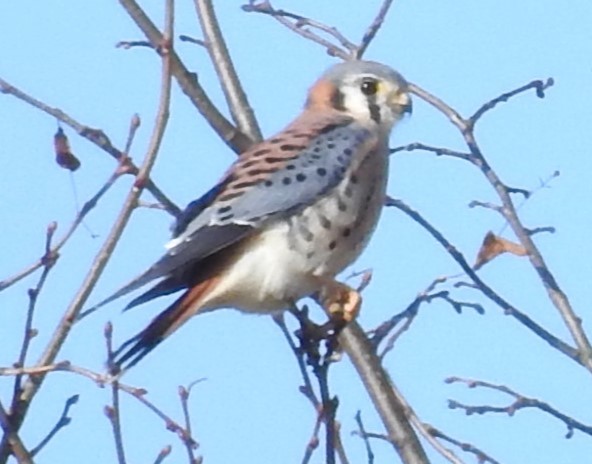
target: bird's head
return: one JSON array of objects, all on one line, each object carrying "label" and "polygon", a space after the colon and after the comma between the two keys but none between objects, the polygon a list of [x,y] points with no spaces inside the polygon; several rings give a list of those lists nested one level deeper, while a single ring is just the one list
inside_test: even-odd
[{"label": "bird's head", "polygon": [[387,66],[376,62],[358,60],[340,63],[329,68],[313,86],[310,90],[306,105],[310,109],[325,109],[329,108],[349,114],[357,120],[365,124],[376,124],[386,131],[390,131],[394,124],[407,113],[411,113],[412,103],[408,91],[408,84],[400,74]]}]

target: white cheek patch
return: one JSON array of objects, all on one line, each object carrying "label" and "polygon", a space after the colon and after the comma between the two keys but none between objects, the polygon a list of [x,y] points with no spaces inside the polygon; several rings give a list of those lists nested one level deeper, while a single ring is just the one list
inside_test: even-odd
[{"label": "white cheek patch", "polygon": [[350,87],[352,86],[348,86],[341,89],[344,96],[344,105],[347,111],[355,115],[359,118],[370,119],[368,104],[366,97],[356,88]]}]

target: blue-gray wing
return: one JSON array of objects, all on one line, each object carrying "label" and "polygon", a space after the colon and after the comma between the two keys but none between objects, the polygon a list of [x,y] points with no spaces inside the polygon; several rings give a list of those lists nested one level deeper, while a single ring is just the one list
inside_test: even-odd
[{"label": "blue-gray wing", "polygon": [[[184,268],[254,233],[267,222],[287,217],[317,201],[338,185],[352,166],[359,161],[361,153],[365,153],[376,145],[376,135],[350,118],[342,115],[315,119],[298,120],[277,136],[257,145],[240,156],[218,185],[201,198],[190,204],[178,220],[174,230],[174,238],[166,245],[167,253],[148,270],[130,282],[98,306],[105,304],[138,288],[155,279],[169,277],[171,290],[165,284],[158,284],[154,292],[149,291],[150,298],[182,289],[178,278],[174,277],[175,273],[182,273]],[[141,297],[131,302],[130,307],[148,299]]]},{"label": "blue-gray wing", "polygon": [[372,132],[350,119],[345,119],[335,124],[325,124],[306,140],[294,130],[283,137],[278,137],[265,142],[264,147],[245,153],[234,165],[228,175],[226,187],[212,204],[187,225],[167,246],[170,254],[190,253],[194,258],[204,253],[196,242],[200,241],[204,232],[210,227],[248,226],[256,228],[266,221],[286,217],[320,199],[339,183],[353,164],[360,161],[359,154],[367,152],[376,142],[376,137]]}]

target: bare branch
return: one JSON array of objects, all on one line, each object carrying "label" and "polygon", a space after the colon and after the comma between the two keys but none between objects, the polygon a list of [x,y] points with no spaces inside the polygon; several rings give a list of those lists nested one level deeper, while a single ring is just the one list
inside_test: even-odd
[{"label": "bare branch", "polygon": [[468,205],[469,208],[472,208],[479,207],[492,210],[498,213],[503,215],[504,213],[503,207],[489,202],[484,202],[476,200],[472,200]]},{"label": "bare branch", "polygon": [[[178,56],[174,51],[170,50],[170,65],[172,74],[183,91],[217,134],[235,153],[242,153],[252,144],[252,140],[239,130],[224,117],[212,102],[198,82],[195,74],[190,73]],[[156,50],[163,42],[163,35],[135,0],[120,0],[120,3],[144,34]]]},{"label": "bare branch", "polygon": [[6,444],[5,446],[9,448],[8,452],[14,454],[19,463],[20,464],[33,464],[32,456],[23,443],[13,425],[11,418],[0,402],[0,425],[4,433],[3,440]]},{"label": "bare branch", "polygon": [[[38,297],[44,285],[46,280],[58,257],[58,253],[52,253],[52,240],[57,228],[57,222],[52,222],[47,227],[46,232],[45,253],[41,260],[44,269],[35,288],[32,288],[28,290],[29,302],[25,323],[23,339],[19,356],[15,366],[24,366],[31,340],[37,335],[37,331],[33,327],[33,318]],[[22,376],[16,376],[14,384],[11,410],[15,410],[21,391]]]},{"label": "bare branch", "polygon": [[262,140],[262,135],[247,97],[235,69],[214,11],[212,0],[194,0],[196,10],[207,45],[207,49],[216,72],[234,122],[240,131],[256,142]]},{"label": "bare branch", "polygon": [[[49,258],[57,259],[59,255],[59,251],[67,242],[83,221],[87,214],[96,206],[103,195],[113,186],[115,182],[127,170],[126,165],[120,165],[93,197],[85,203],[76,216],[72,224],[65,234],[58,241],[51,249],[35,262],[24,269],[18,272],[13,276],[0,281],[0,291],[4,290],[32,273],[38,269],[44,266]],[[124,158],[123,161],[129,160]]]},{"label": "bare branch", "polygon": [[[116,452],[119,464],[126,464],[125,452],[123,444],[123,439],[121,427],[120,411],[119,390],[118,380],[114,380],[111,386],[112,404],[104,407],[104,411],[111,424],[114,438]],[[112,373],[114,366],[114,356],[112,339],[113,331],[113,326],[109,321],[104,328],[104,335],[106,343],[107,355],[107,363],[108,371]]]},{"label": "bare branch", "polygon": [[552,234],[556,232],[556,228],[551,226],[546,226],[544,227],[537,227],[530,229],[525,229],[528,234],[532,236],[533,235],[541,233],[550,233]]},{"label": "bare branch", "polygon": [[511,98],[517,95],[525,92],[531,89],[535,89],[537,97],[541,98],[545,98],[545,90],[555,84],[553,78],[549,78],[544,82],[540,80],[535,80],[514,90],[504,93],[482,105],[469,119],[471,125],[473,125],[487,112],[491,110],[501,103],[506,102]]},{"label": "bare branch", "polygon": [[470,388],[484,388],[499,391],[508,395],[514,398],[513,402],[507,406],[503,407],[491,406],[486,405],[482,406],[471,406],[463,404],[453,400],[449,400],[448,404],[451,409],[463,409],[467,415],[491,413],[505,413],[511,416],[518,410],[528,408],[533,408],[541,410],[556,418],[565,424],[568,430],[565,438],[572,438],[574,430],[578,430],[588,435],[592,436],[592,426],[583,423],[561,412],[546,402],[533,398],[527,397],[518,393],[505,385],[498,385],[483,381],[468,379],[457,377],[450,377],[445,380],[446,383],[462,383],[466,385]]},{"label": "bare branch", "polygon": [[198,39],[185,35],[181,34],[183,35],[179,35],[179,40],[183,42],[187,42],[195,44],[205,48],[207,48],[207,43],[203,40]]},{"label": "bare branch", "polygon": [[584,365],[577,350],[552,334],[529,317],[506,301],[480,279],[461,253],[436,229],[416,211],[411,208],[399,199],[387,198],[386,206],[393,206],[405,213],[430,233],[445,249],[483,293],[484,295],[503,309],[505,314],[512,316],[550,345],[581,365]]},{"label": "bare branch", "polygon": [[[528,257],[547,293],[550,300],[562,317],[577,347],[575,354],[579,363],[592,372],[592,345],[582,326],[581,318],[574,311],[567,296],[560,287],[530,235],[521,223],[507,187],[502,182],[484,157],[474,135],[474,125],[481,115],[490,108],[486,105],[482,106],[469,120],[464,119],[453,109],[440,99],[432,95],[414,84],[410,84],[410,91],[418,96],[444,114],[457,128],[461,133],[471,153],[470,161],[478,167],[495,190],[503,205],[504,216],[518,239],[528,252]],[[500,96],[490,101],[491,107],[516,95],[531,88],[535,88],[539,97],[544,96],[544,90],[554,82],[550,79],[544,84],[540,81],[534,81],[516,90]]]},{"label": "bare branch", "polygon": [[375,37],[377,33],[382,26],[385,20],[387,14],[392,5],[393,0],[384,0],[382,5],[377,15],[373,21],[367,29],[356,51],[356,58],[361,59],[365,52],[367,48]]},{"label": "bare branch", "polygon": [[142,40],[133,40],[131,41],[120,41],[116,43],[115,47],[118,48],[128,49],[136,47],[144,47],[153,49],[154,48],[152,44],[150,42]]},{"label": "bare branch", "polygon": [[185,446],[190,464],[196,464],[202,461],[202,457],[196,457],[194,452],[199,446],[197,442],[192,438],[192,434],[190,414],[188,404],[190,394],[193,387],[205,379],[201,378],[193,382],[187,387],[179,386],[178,392],[181,402],[185,424],[184,433],[180,436]]},{"label": "bare branch", "polygon": [[404,146],[400,146],[392,149],[390,149],[390,154],[394,154],[398,152],[405,151],[410,151],[421,150],[434,153],[437,156],[447,156],[451,157],[458,158],[469,161],[471,154],[440,147],[435,147],[431,146],[421,143],[416,142]]},{"label": "bare branch", "polygon": [[435,299],[442,299],[447,302],[454,308],[457,313],[462,313],[463,308],[470,308],[474,310],[479,314],[484,314],[484,309],[480,304],[468,302],[457,301],[451,297],[448,291],[442,291],[431,293],[430,289],[438,279],[435,280],[427,289],[420,293],[404,310],[385,321],[378,327],[371,331],[372,335],[371,342],[376,350],[379,345],[401,321],[405,321],[398,330],[389,337],[386,346],[378,356],[382,359],[393,349],[396,341],[403,333],[409,329],[417,314],[422,303],[430,303]]},{"label": "bare branch", "polygon": [[154,462],[154,464],[161,464],[167,456],[169,456],[173,448],[169,445],[167,445],[160,451],[157,457]]},{"label": "bare branch", "polygon": [[131,152],[131,147],[136,133],[141,124],[140,116],[136,112],[132,117],[130,121],[130,125],[128,133],[128,137],[126,142],[124,154],[125,153],[129,155]]},{"label": "bare branch", "polygon": [[[286,27],[297,34],[320,45],[326,49],[328,54],[346,60],[355,59],[355,54],[357,50],[357,46],[351,42],[335,28],[303,16],[281,10],[274,9],[269,1],[263,1],[259,3],[251,2],[241,7],[245,12],[255,12],[269,15]],[[322,31],[338,41],[344,48],[331,42],[310,29],[306,26]]]},{"label": "bare branch", "polygon": [[[82,285],[64,314],[50,341],[37,364],[43,366],[51,364],[55,359],[59,352],[82,308],[110,258],[129,220],[143,189],[149,181],[149,173],[154,163],[167,122],[169,112],[171,81],[169,51],[171,41],[161,43],[163,60],[162,73],[161,96],[153,132],[145,158],[138,172],[136,180],[123,205],[119,215],[110,233],[96,257]],[[13,412],[13,423],[17,431],[20,426],[29,407],[45,378],[44,373],[34,377],[30,377],[25,384],[18,402],[18,409]],[[0,450],[0,457],[5,456],[5,450]]]},{"label": "bare branch", "polygon": [[310,438],[307,443],[303,457],[300,464],[309,464],[315,451],[318,449],[319,441],[319,434],[321,426],[323,422],[323,413],[321,407],[317,412],[317,416],[313,427],[313,431]]},{"label": "bare branch", "polygon": [[69,425],[72,419],[68,415],[69,411],[72,406],[77,403],[79,399],[79,395],[76,394],[68,398],[65,403],[63,410],[58,420],[54,426],[47,435],[41,441],[36,447],[31,450],[31,456],[37,455],[53,438],[61,429]]},{"label": "bare branch", "polygon": [[[113,146],[110,140],[102,130],[90,128],[82,124],[61,110],[47,105],[13,86],[4,80],[0,78],[0,92],[12,95],[15,97],[55,118],[73,129],[81,136],[85,138],[109,154],[121,163],[122,159],[126,158],[126,154]],[[166,211],[176,217],[181,213],[180,209],[154,184],[152,180],[148,180],[145,187],[160,203],[166,206]],[[137,168],[130,160],[126,160],[132,174],[137,173]]]},{"label": "bare branch", "polygon": [[404,463],[423,464],[429,462],[423,448],[409,422],[405,406],[401,401],[401,397],[397,395],[395,386],[383,367],[368,338],[357,322],[351,321],[341,333],[339,339],[340,344],[349,356],[387,430],[389,441],[399,454]]},{"label": "bare branch", "polygon": [[[90,380],[100,388],[113,383],[117,378],[109,374],[101,374],[85,368],[71,364],[68,360],[61,362],[39,366],[15,368],[0,368],[0,376],[4,376],[27,375],[31,377],[45,376],[50,373],[65,372],[75,374]],[[147,392],[143,389],[124,384],[118,381],[118,389],[137,400],[162,420],[168,430],[176,434],[182,440],[188,440],[196,444],[194,439],[190,437],[186,429],[146,398]],[[2,418],[0,409],[0,420]]]},{"label": "bare branch", "polygon": [[486,463],[495,464],[500,464],[499,462],[486,453],[480,449],[469,443],[459,441],[442,432],[442,431],[431,426],[429,426],[429,430],[430,434],[435,438],[446,441],[453,444],[457,446],[464,451],[469,453],[474,454],[480,464]]},{"label": "bare branch", "polygon": [[360,410],[358,410],[355,416],[355,419],[358,426],[358,430],[357,434],[363,439],[365,445],[368,461],[367,459],[368,464],[374,464],[374,454],[370,444],[369,438],[365,429],[362,419]]}]

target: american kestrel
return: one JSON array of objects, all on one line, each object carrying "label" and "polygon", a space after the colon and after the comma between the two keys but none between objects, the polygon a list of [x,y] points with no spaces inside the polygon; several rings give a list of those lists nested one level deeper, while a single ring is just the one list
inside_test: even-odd
[{"label": "american kestrel", "polygon": [[289,308],[300,298],[313,295],[329,313],[340,313],[346,321],[356,316],[361,302],[360,295],[334,277],[354,261],[364,249],[378,221],[384,200],[388,174],[389,138],[393,125],[412,109],[406,82],[401,75],[385,65],[367,61],[351,61],[331,66],[311,88],[302,113],[281,132],[242,153],[214,187],[199,199],[189,204],[175,225],[172,240],[166,245],[167,251],[156,263],[99,305],[103,305],[156,279],[161,279],[157,284],[128,304],[127,309],[161,296],[182,291],[181,295],[143,330],[122,345],[116,354],[116,365],[131,367],[194,315],[225,307],[256,313],[271,313]]}]

